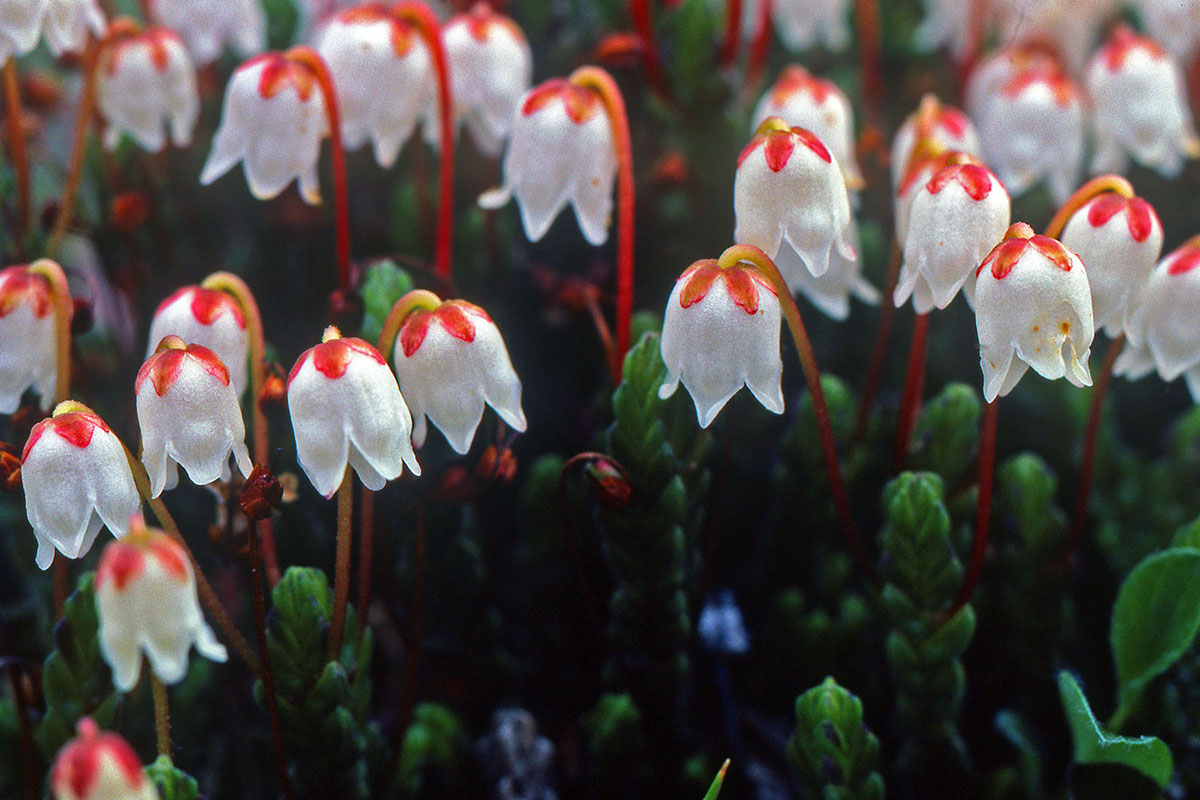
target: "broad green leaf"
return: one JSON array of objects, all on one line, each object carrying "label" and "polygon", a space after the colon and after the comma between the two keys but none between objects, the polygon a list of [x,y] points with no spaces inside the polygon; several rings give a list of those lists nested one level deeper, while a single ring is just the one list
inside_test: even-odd
[{"label": "broad green leaf", "polygon": [[1170,779],[1173,767],[1171,753],[1162,741],[1154,737],[1125,737],[1111,733],[1102,727],[1095,717],[1079,684],[1070,673],[1063,671],[1058,676],[1059,692],[1074,744],[1074,763],[1079,764],[1119,764],[1135,769],[1165,788]]},{"label": "broad green leaf", "polygon": [[1200,627],[1200,551],[1189,548],[1175,548],[1149,556],[1132,570],[1120,588],[1114,607],[1110,639],[1118,676],[1120,703],[1128,703],[1152,680],[1173,665],[1192,644]]}]

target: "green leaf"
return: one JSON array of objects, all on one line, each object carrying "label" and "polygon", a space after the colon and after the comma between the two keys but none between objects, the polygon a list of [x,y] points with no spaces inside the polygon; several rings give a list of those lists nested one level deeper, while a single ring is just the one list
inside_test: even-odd
[{"label": "green leaf", "polygon": [[704,800],[716,800],[719,794],[725,779],[726,773],[731,762],[727,758],[714,778],[710,786],[703,799]]},{"label": "green leaf", "polygon": [[1174,535],[1171,542],[1171,548],[1191,547],[1200,550],[1200,516],[1199,516],[1191,522],[1179,528]]},{"label": "green leaf", "polygon": [[160,756],[152,764],[146,767],[144,771],[147,777],[155,784],[161,800],[197,800],[200,796],[198,784],[194,778],[175,767],[168,756]]},{"label": "green leaf", "polygon": [[[384,322],[391,309],[399,298],[414,288],[414,283],[409,273],[389,259],[380,259],[371,264],[367,269],[360,286],[360,291],[363,302],[364,316],[361,334],[363,338],[373,343],[377,342]],[[390,359],[391,354],[383,354]]]},{"label": "green leaf", "polygon": [[1120,704],[1130,703],[1150,681],[1165,671],[1188,650],[1200,629],[1200,551],[1189,548],[1176,548],[1149,556],[1134,568],[1121,586],[1114,606],[1110,639],[1117,671]]},{"label": "green leaf", "polygon": [[1101,726],[1094,715],[1079,684],[1069,672],[1061,671],[1058,677],[1059,692],[1074,744],[1074,763],[1079,764],[1120,764],[1134,769],[1152,779],[1161,787],[1165,788],[1170,779],[1173,767],[1171,753],[1162,741],[1154,737],[1125,737],[1111,733]]}]

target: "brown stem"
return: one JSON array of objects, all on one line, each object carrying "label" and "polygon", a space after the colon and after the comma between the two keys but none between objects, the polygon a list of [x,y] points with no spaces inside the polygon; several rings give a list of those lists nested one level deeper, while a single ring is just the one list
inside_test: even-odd
[{"label": "brown stem", "polygon": [[573,521],[566,491],[566,479],[571,470],[576,466],[595,459],[601,459],[615,467],[626,481],[628,480],[623,467],[611,457],[597,452],[584,452],[575,455],[566,461],[560,471],[558,490],[560,506],[560,515],[563,523],[578,590],[598,648],[602,650],[605,641],[599,606],[586,575],[580,544]]},{"label": "brown stem", "polygon": [[160,757],[165,756],[170,760],[171,750],[170,721],[168,695],[166,686],[152,670],[151,672],[151,687],[154,711],[157,752]]},{"label": "brown stem", "polygon": [[5,659],[20,728],[20,749],[23,775],[30,800],[38,800],[38,782],[34,771],[35,753],[32,728],[27,700],[22,683],[20,665],[16,659]]},{"label": "brown stem", "polygon": [[54,619],[58,620],[63,617],[65,602],[69,592],[69,566],[65,557],[55,558],[53,565],[53,587]]},{"label": "brown stem", "polygon": [[592,321],[605,353],[607,363],[612,364],[616,363],[616,346],[613,340],[611,330],[604,316],[594,292],[584,289],[582,299]]},{"label": "brown stem", "polygon": [[352,542],[353,500],[355,478],[348,466],[337,494],[337,519],[335,581],[334,596],[327,658],[331,661],[337,660],[342,646],[349,591]]},{"label": "brown stem", "polygon": [[359,627],[359,637],[366,630],[366,623],[371,601],[374,522],[375,493],[363,486],[360,493],[359,578],[358,596],[357,603],[362,623]]},{"label": "brown stem", "polygon": [[418,504],[415,537],[415,554],[412,611],[412,625],[405,707],[401,717],[402,722],[401,731],[408,728],[416,701],[421,650],[423,614],[426,510],[424,500]]},{"label": "brown stem", "polygon": [[929,314],[918,313],[915,318],[904,389],[898,415],[894,456],[894,471],[898,472],[904,470],[910,446],[913,428],[919,411],[925,376]]},{"label": "brown stem", "polygon": [[878,123],[884,119],[883,72],[880,45],[881,41],[878,9],[875,0],[855,0],[855,18],[857,34],[860,74],[860,84],[869,114],[873,122]]},{"label": "brown stem", "polygon": [[893,240],[887,275],[885,281],[885,288],[879,323],[856,419],[854,442],[860,441],[865,433],[873,405],[879,389],[891,329],[894,321],[895,307],[891,299],[895,291],[902,259],[899,244]]},{"label": "brown stem", "polygon": [[262,552],[260,538],[260,529],[264,521],[251,523],[249,533],[251,568],[257,646],[261,657],[263,690],[271,729],[277,777],[286,800],[291,800],[293,795],[288,777],[284,747],[278,717],[277,701],[266,633],[266,611],[265,592],[262,580]]},{"label": "brown stem", "polygon": [[973,538],[971,560],[963,583],[950,609],[941,617],[945,620],[949,620],[970,601],[981,575],[987,548],[992,496],[998,402],[993,401],[985,405],[982,424],[979,459],[979,492],[977,502],[976,524]]},{"label": "brown stem", "polygon": [[52,256],[56,253],[72,221],[75,201],[81,179],[87,138],[92,116],[100,53],[106,42],[103,38],[99,41],[90,40],[84,54],[85,81],[79,101],[75,123],[69,168],[58,210],[46,247],[46,252]]},{"label": "brown stem", "polygon": [[18,251],[22,250],[24,239],[29,230],[31,218],[31,195],[30,168],[23,124],[24,117],[16,59],[11,56],[3,66],[3,87],[5,107],[5,117],[9,147],[16,175],[18,200],[16,223],[14,238],[18,244]]}]

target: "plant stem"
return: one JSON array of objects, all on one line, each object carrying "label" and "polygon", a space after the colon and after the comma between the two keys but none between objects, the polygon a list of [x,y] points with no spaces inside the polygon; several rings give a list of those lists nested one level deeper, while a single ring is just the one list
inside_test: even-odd
[{"label": "plant stem", "polygon": [[439,188],[439,211],[436,246],[436,266],[438,275],[449,281],[452,271],[454,137],[453,108],[449,70],[440,32],[440,24],[429,8],[422,3],[411,0],[403,0],[392,7],[392,13],[398,18],[414,26],[430,51],[437,80],[440,141]]},{"label": "plant stem", "polygon": [[20,86],[15,57],[10,57],[5,63],[3,69],[3,87],[5,107],[5,116],[9,148],[16,176],[18,200],[16,226],[14,237],[18,243],[18,251],[23,250],[23,241],[29,230],[31,219],[31,196],[30,167],[23,126],[23,109],[20,91]]},{"label": "plant stem", "polygon": [[587,578],[578,535],[573,522],[566,489],[566,481],[569,473],[576,465],[585,464],[589,461],[601,459],[619,471],[623,479],[628,483],[628,477],[623,467],[613,457],[597,452],[590,451],[576,454],[565,462],[560,472],[558,487],[560,510],[578,590],[598,648],[603,652],[605,639],[599,606]]},{"label": "plant stem", "polygon": [[913,430],[920,405],[925,376],[929,314],[918,313],[915,318],[905,384],[898,416],[894,457],[894,472],[901,472],[905,467]]},{"label": "plant stem", "polygon": [[359,627],[359,637],[365,631],[367,616],[370,606],[371,598],[375,493],[363,486],[360,493],[359,581],[357,605],[362,618],[362,623]]},{"label": "plant stem", "polygon": [[397,300],[389,312],[382,326],[377,348],[386,361],[391,362],[396,340],[407,316],[415,310],[435,310],[443,303],[440,297],[429,290],[418,289],[410,291]]},{"label": "plant stem", "polygon": [[291,800],[292,792],[288,776],[283,743],[278,717],[277,701],[266,633],[266,613],[265,592],[262,580],[262,552],[260,542],[260,528],[265,526],[266,520],[250,524],[249,531],[252,582],[257,646],[261,659],[263,688],[272,736],[277,776],[285,798]]},{"label": "plant stem", "polygon": [[959,590],[949,611],[944,615],[943,619],[950,619],[969,602],[979,580],[985,559],[988,538],[992,496],[998,405],[996,400],[985,405],[982,423],[979,457],[979,490],[977,504],[976,525],[973,538],[971,560],[963,583]]},{"label": "plant stem", "polygon": [[726,70],[733,66],[741,36],[742,8],[742,0],[728,0],[727,7],[725,37],[721,48],[719,60],[720,66]]},{"label": "plant stem", "polygon": [[160,757],[165,756],[170,760],[171,750],[169,704],[166,686],[151,669],[151,687],[154,710],[157,752]]},{"label": "plant stem", "polygon": [[423,613],[426,509],[424,501],[420,501],[417,510],[415,538],[415,554],[412,608],[412,621],[411,644],[406,695],[406,707],[402,717],[402,731],[408,727],[416,700],[421,651]]},{"label": "plant stem", "polygon": [[881,41],[878,9],[875,0],[855,0],[855,18],[859,53],[860,81],[869,116],[878,124],[884,120],[883,99],[883,74],[880,45]]},{"label": "plant stem", "polygon": [[46,247],[47,254],[53,256],[57,251],[73,217],[75,200],[81,179],[87,138],[93,111],[95,90],[101,51],[106,43],[107,35],[104,40],[89,40],[84,56],[85,78],[76,117],[68,172],[58,210]]},{"label": "plant stem", "polygon": [[649,85],[656,95],[664,101],[669,99],[670,94],[659,59],[657,40],[652,17],[651,0],[630,0],[629,6],[633,27],[642,41],[643,53],[643,63]]},{"label": "plant stem", "polygon": [[348,466],[337,494],[337,527],[336,542],[335,587],[328,651],[328,659],[332,661],[337,659],[342,646],[349,591],[352,541],[353,500],[355,477]]},{"label": "plant stem", "polygon": [[1113,193],[1127,199],[1134,197],[1134,192],[1130,183],[1123,177],[1113,174],[1107,174],[1092,179],[1078,189],[1057,212],[1045,230],[1044,235],[1053,238],[1059,238],[1070,218],[1085,204],[1100,194]]},{"label": "plant stem", "polygon": [[603,103],[611,125],[618,164],[618,203],[617,304],[616,327],[617,345],[612,366],[614,384],[619,383],[625,355],[630,346],[634,282],[634,220],[635,194],[631,134],[625,105],[621,92],[609,73],[599,67],[587,66],[575,70],[568,79],[572,84],[590,88],[597,92]]},{"label": "plant stem", "polygon": [[30,720],[28,703],[21,680],[21,669],[18,661],[11,657],[5,659],[21,734],[20,741],[21,760],[23,767],[23,775],[30,800],[38,800],[38,782],[34,771],[35,757],[32,728]]},{"label": "plant stem", "polygon": [[969,3],[968,18],[968,32],[966,46],[963,54],[958,63],[958,87],[960,99],[964,97],[967,81],[978,61],[983,48],[986,35],[986,19],[988,11],[988,0],[962,0]]},{"label": "plant stem", "polygon": [[762,75],[770,46],[772,26],[771,19],[771,5],[773,0],[760,0],[758,27],[751,45],[750,55],[743,83],[743,91],[748,93],[756,87]]},{"label": "plant stem", "polygon": [[52,579],[53,587],[54,620],[62,619],[69,587],[69,566],[65,557],[54,558]]},{"label": "plant stem", "polygon": [[724,251],[717,261],[722,270],[740,262],[747,262],[757,267],[770,282],[778,297],[783,315],[793,339],[813,403],[828,478],[836,512],[853,555],[862,570],[873,583],[878,583],[878,578],[866,551],[851,512],[849,501],[843,481],[834,435],[814,353],[795,300],[773,261],[759,248],[748,245],[734,245]]},{"label": "plant stem", "polygon": [[1121,334],[1111,341],[1093,389],[1088,419],[1086,425],[1080,471],[1080,482],[1072,521],[1065,544],[1064,554],[1068,562],[1074,558],[1085,526],[1093,478],[1093,471],[1096,448],[1104,400],[1111,382],[1114,364],[1125,343],[1125,335]]},{"label": "plant stem", "polygon": [[[226,292],[237,302],[245,317],[249,342],[251,411],[252,415],[254,463],[267,466],[269,461],[268,424],[260,403],[265,377],[265,336],[259,307],[248,285],[238,276],[228,272],[220,271],[207,276],[201,284],[202,288]],[[269,585],[273,587],[279,581],[281,573],[275,546],[272,520],[269,518],[261,522],[262,549]]]},{"label": "plant stem", "polygon": [[885,288],[879,323],[856,419],[854,438],[856,442],[861,440],[865,432],[880,384],[891,329],[894,321],[895,307],[891,299],[895,291],[902,259],[899,243],[893,240],[887,274],[885,281]]}]

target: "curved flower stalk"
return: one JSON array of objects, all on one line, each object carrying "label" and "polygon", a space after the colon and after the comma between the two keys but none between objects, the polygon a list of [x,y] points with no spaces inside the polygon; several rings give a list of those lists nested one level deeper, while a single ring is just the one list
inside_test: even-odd
[{"label": "curved flower stalk", "polygon": [[1179,175],[1185,157],[1200,158],[1200,146],[1188,107],[1183,72],[1154,39],[1137,35],[1126,25],[1119,25],[1088,63],[1085,80],[1092,111],[1091,118],[1096,136],[1096,149],[1092,163],[1092,172],[1123,172],[1131,155],[1138,164],[1154,169],[1168,179]]},{"label": "curved flower stalk", "polygon": [[115,150],[122,133],[128,134],[143,148],[151,152],[160,152],[166,145],[164,123],[169,130],[172,144],[178,148],[190,145],[200,109],[195,70],[191,58],[178,35],[166,28],[152,28],[140,32],[130,29],[115,38],[97,61],[96,106],[105,122],[103,139],[106,149]]},{"label": "curved flower stalk", "polygon": [[775,261],[785,276],[806,268],[815,277],[825,274],[834,255],[854,262],[857,256],[850,242],[851,218],[848,193],[839,164],[819,138],[803,128],[791,128],[781,118],[773,117],[764,122],[739,156],[734,188],[735,240],[759,248]]},{"label": "curved flower stalk", "polygon": [[206,66],[216,61],[227,45],[231,44],[240,56],[247,57],[262,51],[266,44],[266,20],[258,0],[148,0],[149,15],[156,23],[175,31],[181,36],[198,65]]},{"label": "curved flower stalk", "polygon": [[76,738],[67,743],[58,753],[50,773],[50,790],[55,800],[159,800],[159,795],[153,783],[145,774],[139,757],[126,740],[116,733],[102,732],[91,717],[81,717],[77,723]]},{"label": "curved flower stalk", "polygon": [[849,46],[851,39],[849,24],[851,0],[758,0],[758,2],[769,2],[773,24],[785,46],[792,52],[806,50],[819,44],[834,52],[841,52]]},{"label": "curved flower stalk", "polygon": [[761,98],[752,116],[752,124],[755,131],[770,117],[780,117],[790,126],[807,129],[825,144],[842,169],[847,187],[854,191],[863,188],[864,183],[854,150],[854,130],[853,111],[847,96],[831,81],[813,75],[800,65],[793,64],[786,67],[774,84]]},{"label": "curved flower stalk", "polygon": [[28,389],[33,389],[44,403],[51,403],[57,392],[57,355],[53,292],[50,282],[27,266],[11,266],[0,271],[0,414],[12,414],[18,409],[22,395]]},{"label": "curved flower stalk", "polygon": [[194,645],[200,655],[218,662],[227,661],[227,650],[216,639],[200,611],[194,572],[189,556],[181,545],[161,530],[148,528],[140,517],[135,515],[129,523],[129,535],[106,546],[97,569],[95,584],[96,604],[99,621],[98,636],[102,655],[113,671],[114,687],[123,692],[131,692],[140,677],[143,652],[156,677],[165,684],[176,684],[186,676],[189,652]]},{"label": "curved flower stalk", "polygon": [[82,51],[88,43],[89,35],[101,36],[104,32],[106,24],[104,15],[96,0],[50,0],[43,22],[43,32],[49,50],[57,58],[65,53]]},{"label": "curved flower stalk", "polygon": [[49,569],[56,549],[69,559],[78,559],[88,552],[103,525],[119,537],[127,534],[130,517],[140,510],[140,498],[122,444],[100,417],[82,404],[67,400],[56,407],[53,416],[34,426],[22,452],[22,485],[24,489],[27,515],[38,543],[36,562],[40,569]]},{"label": "curved flower stalk", "polygon": [[193,483],[203,485],[230,478],[229,460],[232,455],[243,476],[249,477],[252,464],[244,441],[245,430],[237,395],[230,381],[229,372],[219,358],[209,349],[197,344],[186,344],[178,336],[168,336],[161,341],[156,351],[139,370],[135,385],[137,413],[143,444],[142,460],[150,477],[152,497],[157,498],[165,488],[173,488],[178,482],[178,466],[183,466]]},{"label": "curved flower stalk", "polygon": [[202,286],[188,286],[177,290],[159,304],[150,324],[147,358],[153,356],[163,338],[173,335],[188,343],[201,345],[213,352],[227,368],[233,388],[239,398],[243,395],[248,385],[248,357],[250,344],[247,318],[236,300],[225,292]]},{"label": "curved flower stalk", "polygon": [[523,433],[528,424],[521,406],[521,387],[500,332],[484,310],[463,300],[442,300],[430,292],[415,290],[398,300],[384,326],[379,343],[382,355],[392,358],[400,389],[413,417],[412,444],[419,449],[427,436],[427,419],[442,432],[453,449],[460,454],[468,453],[487,403],[512,429]]},{"label": "curved flower stalk", "polygon": [[920,148],[920,152],[939,151],[957,151],[980,158],[982,150],[976,129],[970,118],[959,109],[941,104],[933,94],[922,98],[920,107],[906,118],[894,137],[890,153],[891,174],[894,189],[898,189],[906,176],[910,162],[919,142],[928,142]]}]

